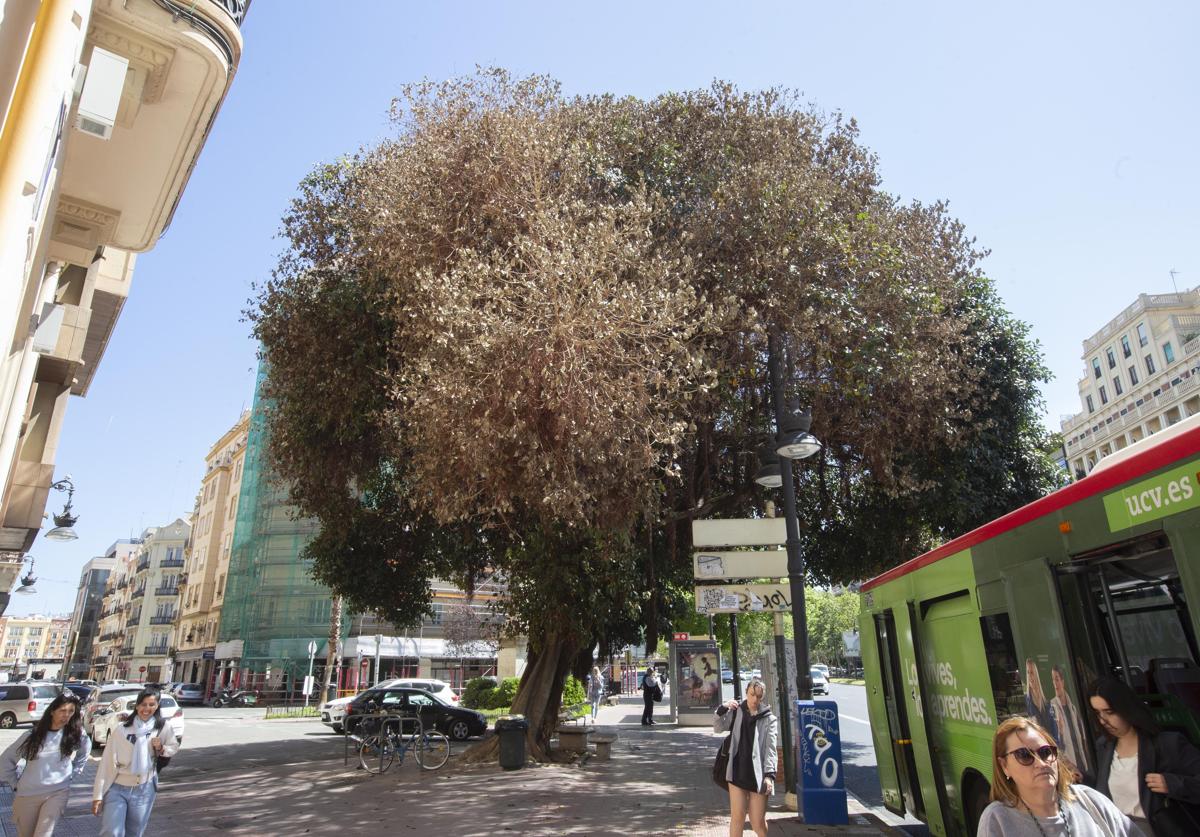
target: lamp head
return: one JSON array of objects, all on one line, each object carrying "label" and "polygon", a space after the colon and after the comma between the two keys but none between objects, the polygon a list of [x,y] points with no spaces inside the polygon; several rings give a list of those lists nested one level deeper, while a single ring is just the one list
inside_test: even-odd
[{"label": "lamp head", "polygon": [[819,452],[822,446],[821,442],[809,432],[812,420],[810,410],[799,410],[798,405],[793,404],[781,423],[775,449],[779,456],[792,460],[805,459]]},{"label": "lamp head", "polygon": [[760,466],[754,477],[754,481],[765,488],[780,488],[783,483],[782,472],[778,456],[775,451],[768,447],[764,447],[759,453]]}]

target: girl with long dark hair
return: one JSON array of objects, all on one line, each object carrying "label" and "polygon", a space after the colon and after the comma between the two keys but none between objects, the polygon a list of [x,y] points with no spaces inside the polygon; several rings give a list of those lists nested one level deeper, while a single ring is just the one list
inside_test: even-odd
[{"label": "girl with long dark hair", "polygon": [[50,837],[66,805],[70,782],[85,769],[92,743],[82,730],[79,699],[71,693],[64,693],[55,698],[31,730],[12,743],[0,757],[0,781],[16,788],[13,804],[13,818],[19,837]]},{"label": "girl with long dark hair", "polygon": [[101,817],[101,837],[142,837],[152,811],[158,784],[157,759],[174,756],[179,747],[171,726],[164,721],[159,710],[159,691],[154,689],[144,689],[137,695],[134,713],[110,735],[95,781],[93,797],[93,813]]},{"label": "girl with long dark hair", "polygon": [[1200,752],[1178,733],[1161,730],[1143,701],[1123,681],[1104,676],[1089,688],[1089,703],[1106,737],[1099,747],[1095,788],[1113,800],[1121,811],[1158,837],[1192,837],[1200,832]]}]

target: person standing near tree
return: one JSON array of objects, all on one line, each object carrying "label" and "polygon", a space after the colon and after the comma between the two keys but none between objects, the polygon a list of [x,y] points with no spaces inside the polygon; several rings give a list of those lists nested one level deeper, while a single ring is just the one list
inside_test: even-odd
[{"label": "person standing near tree", "polygon": [[594,666],[590,675],[588,685],[588,698],[591,705],[591,716],[593,721],[597,718],[599,706],[604,694],[604,681],[598,666]]},{"label": "person standing near tree", "polygon": [[647,669],[641,680],[641,689],[643,693],[644,710],[641,721],[642,725],[655,725],[653,718],[653,703],[662,698],[662,688],[655,669],[652,664]]},{"label": "person standing near tree", "polygon": [[[69,692],[55,698],[34,727],[11,744],[0,757],[0,781],[16,788],[12,809],[18,837],[50,837],[65,808],[71,781],[85,769],[91,748],[91,740],[82,730],[78,698]],[[24,768],[19,771],[18,766],[23,760]]]}]

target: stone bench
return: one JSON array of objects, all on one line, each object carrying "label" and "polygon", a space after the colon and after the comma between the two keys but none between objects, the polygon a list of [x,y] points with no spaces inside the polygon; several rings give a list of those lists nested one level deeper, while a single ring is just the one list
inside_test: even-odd
[{"label": "stone bench", "polygon": [[597,759],[606,761],[610,759],[612,746],[618,739],[618,735],[595,735],[592,739],[596,746],[596,753]]},{"label": "stone bench", "polygon": [[593,732],[593,728],[586,726],[571,725],[567,726],[561,726],[557,729],[559,741],[559,749],[566,752],[573,752],[584,753],[588,751],[588,743],[589,737]]}]

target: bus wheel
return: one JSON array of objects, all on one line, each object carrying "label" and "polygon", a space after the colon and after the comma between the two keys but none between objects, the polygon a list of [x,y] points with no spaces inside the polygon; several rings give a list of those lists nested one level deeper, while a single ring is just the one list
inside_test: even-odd
[{"label": "bus wheel", "polygon": [[976,775],[967,779],[964,797],[964,811],[966,815],[969,837],[975,837],[982,814],[990,802],[990,786],[986,780]]}]

